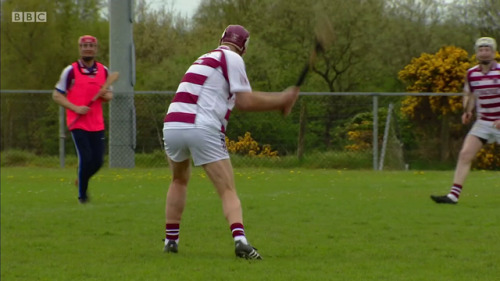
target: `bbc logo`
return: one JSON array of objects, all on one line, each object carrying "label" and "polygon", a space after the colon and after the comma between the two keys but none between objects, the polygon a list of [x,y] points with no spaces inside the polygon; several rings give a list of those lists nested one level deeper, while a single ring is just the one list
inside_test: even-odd
[{"label": "bbc logo", "polygon": [[46,22],[47,20],[47,13],[45,12],[12,12],[12,22]]}]

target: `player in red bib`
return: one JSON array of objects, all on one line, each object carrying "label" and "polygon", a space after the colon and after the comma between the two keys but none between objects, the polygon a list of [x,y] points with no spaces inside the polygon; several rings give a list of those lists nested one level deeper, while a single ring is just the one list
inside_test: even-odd
[{"label": "player in red bib", "polygon": [[[72,136],[75,145],[78,158],[78,173],[76,183],[80,192],[78,198],[80,203],[87,203],[89,199],[87,192],[89,180],[102,167],[105,148],[105,127],[102,107],[102,103],[111,100],[113,96],[111,91],[101,88],[108,76],[108,69],[102,64],[94,60],[97,53],[97,39],[89,35],[84,35],[79,38],[78,42],[80,55],[80,59],[65,68],[62,73],[53,93],[53,97],[54,101],[66,109],[66,122]],[[92,102],[96,95],[100,96],[96,100]]]}]

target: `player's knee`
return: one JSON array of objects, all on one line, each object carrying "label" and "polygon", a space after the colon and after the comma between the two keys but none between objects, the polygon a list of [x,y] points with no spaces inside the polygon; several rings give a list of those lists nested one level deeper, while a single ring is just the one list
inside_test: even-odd
[{"label": "player's knee", "polygon": [[468,149],[462,149],[459,154],[459,161],[464,162],[471,162],[473,159],[476,153]]},{"label": "player's knee", "polygon": [[183,186],[187,186],[189,181],[189,177],[180,176],[174,176],[172,180],[172,183],[178,185]]}]

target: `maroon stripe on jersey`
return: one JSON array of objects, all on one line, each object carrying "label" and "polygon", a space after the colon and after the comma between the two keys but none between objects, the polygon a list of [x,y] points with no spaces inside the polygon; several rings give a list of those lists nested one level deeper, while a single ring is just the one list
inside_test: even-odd
[{"label": "maroon stripe on jersey", "polygon": [[500,115],[499,118],[495,119],[488,118],[484,117],[482,117],[479,119],[485,121],[489,121],[493,122],[497,120],[500,120]]},{"label": "maroon stripe on jersey", "polygon": [[493,121],[500,120],[500,116],[499,115],[499,119],[494,119],[483,117],[480,118],[481,120],[486,121]]},{"label": "maroon stripe on jersey", "polygon": [[[471,74],[470,78],[471,80],[469,81],[480,81],[484,79],[492,80],[495,79],[499,79],[500,77],[500,75],[498,74],[493,75],[483,74],[481,73],[480,75],[476,75],[472,76]],[[475,71],[478,72],[480,71]]]},{"label": "maroon stripe on jersey", "polygon": [[496,118],[500,117],[500,111],[498,112],[494,112],[490,113],[486,112],[487,113],[483,112],[480,113],[482,116],[488,118],[486,117],[491,117]]},{"label": "maroon stripe on jersey", "polygon": [[168,114],[167,114],[164,120],[164,122],[178,122],[194,124],[195,123],[196,115],[196,114],[187,113],[177,112],[173,112]]},{"label": "maroon stripe on jersey", "polygon": [[225,126],[223,125],[221,125],[221,132],[224,133],[225,133]]},{"label": "maroon stripe on jersey", "polygon": [[217,67],[221,66],[221,63],[215,59],[213,58],[203,58],[202,57],[201,62],[196,61],[194,64],[199,65],[203,65],[208,66],[213,68],[217,68]]},{"label": "maroon stripe on jersey", "polygon": [[488,84],[490,85],[481,85],[471,86],[475,89],[494,89],[498,88],[498,87],[500,84],[494,85]]},{"label": "maroon stripe on jersey", "polygon": [[229,79],[228,77],[227,64],[224,52],[221,50],[214,50],[221,53],[221,57],[220,64],[222,71],[224,77],[228,84],[229,90],[229,99],[231,98],[233,94],[231,93]]},{"label": "maroon stripe on jersey", "polygon": [[230,115],[232,111],[228,109],[226,113],[224,118],[226,119],[224,120],[229,120]]},{"label": "maroon stripe on jersey", "polygon": [[483,95],[478,97],[480,98],[478,99],[484,100],[491,99],[500,98],[500,95]]},{"label": "maroon stripe on jersey", "polygon": [[229,90],[229,99],[231,98],[233,94],[231,93],[229,80],[228,75],[227,64],[224,52],[222,50],[221,53],[221,66],[223,74],[224,77],[228,84]]},{"label": "maroon stripe on jersey", "polygon": [[481,104],[481,107],[484,108],[491,108],[500,107],[500,102],[496,103],[486,104]]},{"label": "maroon stripe on jersey", "polygon": [[178,102],[192,104],[196,104],[198,100],[198,96],[187,92],[177,92],[174,97],[172,101],[173,102]]},{"label": "maroon stripe on jersey", "polygon": [[207,78],[207,76],[189,72],[185,74],[181,82],[186,82],[195,84],[199,85],[203,85],[205,82]]}]

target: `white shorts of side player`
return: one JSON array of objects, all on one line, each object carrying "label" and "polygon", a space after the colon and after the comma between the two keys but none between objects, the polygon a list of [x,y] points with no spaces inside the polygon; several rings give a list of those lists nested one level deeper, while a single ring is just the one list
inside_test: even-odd
[{"label": "white shorts of side player", "polygon": [[468,134],[476,136],[487,141],[487,143],[492,143],[496,141],[499,145],[500,143],[500,130],[494,127],[493,126],[493,122],[491,121],[477,120],[471,129]]},{"label": "white shorts of side player", "polygon": [[191,156],[195,166],[199,166],[225,159],[229,159],[229,155],[227,149],[225,141],[225,136],[222,132],[203,128],[173,128],[165,129],[164,127],[163,131],[165,152],[172,161],[177,162],[183,162]]}]

